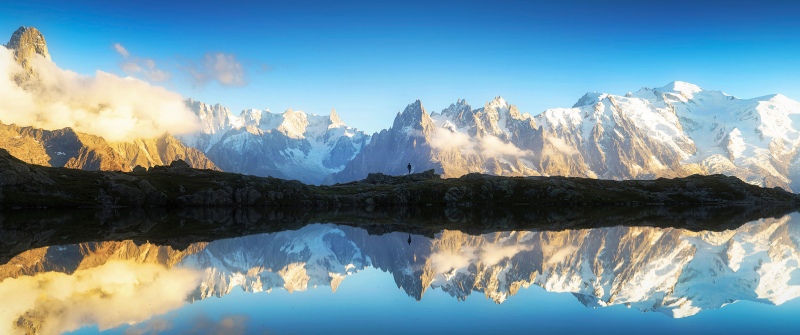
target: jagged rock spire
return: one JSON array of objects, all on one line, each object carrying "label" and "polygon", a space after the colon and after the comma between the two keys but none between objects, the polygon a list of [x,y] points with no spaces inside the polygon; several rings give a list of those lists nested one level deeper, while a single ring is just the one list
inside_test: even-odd
[{"label": "jagged rock spire", "polygon": [[332,126],[339,126],[344,125],[344,123],[339,116],[334,107],[333,109],[332,107],[329,118],[331,127]]},{"label": "jagged rock spire", "polygon": [[5,45],[8,49],[13,50],[16,62],[25,69],[29,76],[35,76],[35,71],[31,62],[35,54],[39,54],[47,59],[51,59],[44,36],[39,30],[33,27],[23,27],[16,30],[12,35],[10,41]]}]

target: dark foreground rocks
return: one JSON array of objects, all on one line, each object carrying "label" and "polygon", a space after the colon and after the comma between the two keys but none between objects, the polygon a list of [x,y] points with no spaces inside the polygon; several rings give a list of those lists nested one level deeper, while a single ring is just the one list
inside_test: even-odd
[{"label": "dark foreground rocks", "polygon": [[628,181],[618,181],[563,177],[510,177],[470,174],[455,179],[442,179],[431,171],[403,176],[372,174],[364,181],[328,186],[316,186],[269,177],[258,177],[208,170],[193,169],[180,160],[168,165],[128,173],[51,168],[27,164],[0,150],[0,204],[3,208],[148,207],[254,207],[353,208],[420,206],[468,207],[477,206],[564,206],[774,204],[794,205],[800,203],[796,195],[779,188],[763,188],[748,184],[734,177],[719,175],[702,176],[696,175],[684,178]]}]

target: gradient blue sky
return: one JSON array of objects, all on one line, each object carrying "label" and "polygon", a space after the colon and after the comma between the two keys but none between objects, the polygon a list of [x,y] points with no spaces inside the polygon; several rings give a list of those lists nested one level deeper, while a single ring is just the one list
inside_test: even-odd
[{"label": "gradient blue sky", "polygon": [[[532,115],[554,107],[569,107],[588,90],[619,94],[682,80],[745,98],[778,93],[800,100],[800,2],[796,1],[559,1],[279,1],[39,1],[31,0],[0,3],[0,31],[9,35],[20,26],[35,26],[44,33],[54,61],[61,67],[87,75],[99,70],[125,75],[121,67],[125,60],[112,47],[118,42],[131,53],[130,59],[152,59],[158,68],[171,74],[170,80],[156,83],[189,98],[226,105],[236,112],[245,108],[269,108],[276,113],[291,108],[324,115],[334,106],[347,124],[372,132],[390,126],[395,114],[417,98],[430,110],[438,111],[461,98],[478,108],[498,94]],[[213,81],[199,86],[187,70],[198,67],[209,52],[231,55],[243,66],[247,80],[243,86],[227,87]]]}]

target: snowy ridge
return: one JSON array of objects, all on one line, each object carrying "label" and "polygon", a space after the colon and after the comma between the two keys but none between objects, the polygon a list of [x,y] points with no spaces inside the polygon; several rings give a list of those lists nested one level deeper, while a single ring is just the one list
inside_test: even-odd
[{"label": "snowy ridge", "polygon": [[188,99],[187,104],[199,117],[203,126],[199,132],[180,136],[181,140],[188,145],[203,151],[225,171],[264,176],[272,176],[287,179],[296,179],[309,184],[319,184],[329,174],[340,171],[370,140],[370,136],[354,128],[346,126],[333,109],[330,116],[309,115],[304,112],[291,110],[278,114],[265,110],[252,109],[243,111],[238,115],[234,115],[226,108],[219,105],[212,106]]},{"label": "snowy ridge", "polygon": [[[401,174],[406,163],[394,162],[396,156],[411,163],[417,171],[432,169],[446,177],[455,177],[474,172],[511,176],[556,175],[612,179],[644,179],[718,173],[735,176],[753,184],[766,187],[777,186],[792,190],[800,189],[800,134],[795,126],[800,120],[800,103],[779,94],[750,99],[738,99],[722,92],[705,90],[693,84],[677,81],[658,88],[647,88],[623,95],[593,92],[585,94],[570,108],[552,108],[534,116],[522,113],[500,96],[476,109],[461,99],[438,113],[411,117],[424,110],[419,100],[398,114],[392,127],[380,133],[385,139],[373,141],[339,172],[329,179],[335,183],[361,179],[371,172]],[[371,162],[390,162],[378,166]]]},{"label": "snowy ridge", "polygon": [[272,234],[255,235],[229,240],[215,241],[202,252],[188,256],[177,266],[203,270],[203,280],[192,299],[202,299],[213,296],[220,296],[230,293],[236,286],[250,292],[270,291],[274,288],[282,288],[291,291],[302,291],[319,286],[330,286],[333,292],[344,279],[370,264],[355,244],[344,236],[344,232],[332,225],[312,225],[297,231],[289,231]]}]

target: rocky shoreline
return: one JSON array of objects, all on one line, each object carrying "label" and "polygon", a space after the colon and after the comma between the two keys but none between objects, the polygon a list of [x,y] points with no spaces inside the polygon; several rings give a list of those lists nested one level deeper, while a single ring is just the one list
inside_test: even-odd
[{"label": "rocky shoreline", "polygon": [[511,177],[471,174],[459,178],[443,179],[432,170],[404,176],[373,174],[361,181],[327,186],[315,186],[282,179],[244,175],[192,168],[183,161],[175,161],[171,165],[140,169],[130,173],[53,168],[27,164],[0,149],[0,204],[3,208],[150,207],[250,207],[356,208],[414,206],[468,207],[477,206],[582,206],[782,204],[794,206],[800,203],[798,196],[779,188],[763,188],[748,184],[736,178],[721,175],[699,176],[669,179],[617,181],[567,177]]}]

